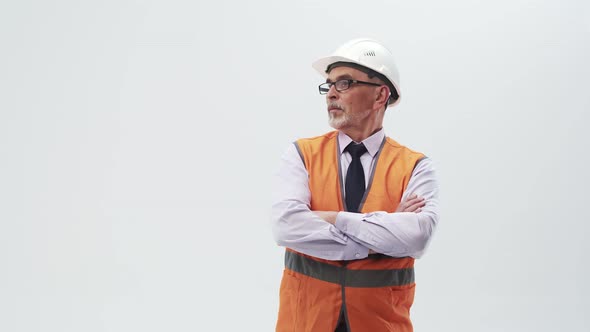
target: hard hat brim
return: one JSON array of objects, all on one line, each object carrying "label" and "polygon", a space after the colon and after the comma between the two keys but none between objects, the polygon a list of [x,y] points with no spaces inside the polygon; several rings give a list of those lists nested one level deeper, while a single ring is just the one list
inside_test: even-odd
[{"label": "hard hat brim", "polygon": [[329,57],[324,57],[317,60],[312,64],[312,67],[318,71],[323,77],[328,77],[328,73],[326,71],[329,66],[337,62],[348,62],[355,63],[359,65],[364,66],[363,65],[351,59],[345,57],[339,56],[327,56]]}]

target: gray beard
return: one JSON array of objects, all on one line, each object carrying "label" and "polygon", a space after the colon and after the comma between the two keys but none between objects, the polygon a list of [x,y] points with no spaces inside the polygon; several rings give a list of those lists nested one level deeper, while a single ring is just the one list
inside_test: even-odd
[{"label": "gray beard", "polygon": [[362,119],[368,116],[371,112],[371,110],[367,110],[366,112],[358,114],[352,115],[348,113],[344,113],[337,117],[336,117],[329,113],[329,125],[333,128],[339,130],[347,126],[351,125],[358,120]]},{"label": "gray beard", "polygon": [[336,117],[331,114],[329,114],[329,124],[332,128],[336,129],[340,129],[349,123],[349,119],[347,114],[345,113],[340,116]]}]

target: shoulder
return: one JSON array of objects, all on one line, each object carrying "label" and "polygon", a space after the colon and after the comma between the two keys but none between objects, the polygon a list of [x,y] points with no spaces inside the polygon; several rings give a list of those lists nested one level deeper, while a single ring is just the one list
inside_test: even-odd
[{"label": "shoulder", "polygon": [[422,153],[409,148],[406,146],[399,143],[395,140],[389,137],[386,137],[384,147],[389,147],[387,148],[393,149],[408,156],[411,156],[419,161],[423,159],[427,157]]},{"label": "shoulder", "polygon": [[333,131],[325,134],[313,137],[299,139],[293,143],[300,150],[305,150],[310,149],[314,150],[323,148],[333,142],[337,142],[338,131]]},{"label": "shoulder", "polygon": [[429,157],[425,156],[420,159],[417,162],[415,167],[414,172],[431,171],[435,171],[435,166],[436,166],[432,159]]},{"label": "shoulder", "polygon": [[321,135],[307,138],[302,138],[298,139],[295,143],[300,143],[305,144],[319,142],[334,139],[338,136],[338,131],[332,131]]}]

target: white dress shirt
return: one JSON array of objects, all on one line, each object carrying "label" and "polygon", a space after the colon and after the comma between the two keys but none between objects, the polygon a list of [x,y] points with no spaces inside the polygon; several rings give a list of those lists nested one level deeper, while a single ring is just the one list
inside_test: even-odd
[{"label": "white dress shirt", "polygon": [[[275,175],[272,211],[272,228],[275,239],[278,244],[312,256],[330,260],[348,260],[366,258],[370,250],[394,257],[409,257],[419,258],[424,252],[438,221],[438,185],[432,161],[428,157],[419,161],[413,171],[402,200],[413,194],[425,199],[426,204],[419,213],[409,212],[399,212],[389,213],[382,211],[375,211],[368,213],[339,212],[334,226],[319,217],[310,210],[311,193],[309,187],[309,175],[294,144],[290,144],[282,156],[278,170]],[[369,179],[385,134],[382,129],[362,142],[369,152],[360,157],[365,174],[365,179]],[[351,160],[350,154],[343,151],[352,139],[340,131],[338,137],[343,184],[345,179],[347,170]]]}]

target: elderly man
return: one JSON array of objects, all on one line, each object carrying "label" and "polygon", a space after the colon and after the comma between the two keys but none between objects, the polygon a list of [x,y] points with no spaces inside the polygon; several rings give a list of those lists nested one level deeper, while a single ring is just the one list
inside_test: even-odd
[{"label": "elderly man", "polygon": [[336,130],[317,137],[300,139],[288,147],[282,158],[277,174],[272,211],[273,234],[277,243],[285,248],[285,268],[280,288],[280,305],[276,331],[334,331],[370,332],[391,331],[403,332],[412,331],[410,310],[414,296],[414,260],[424,253],[438,221],[438,186],[432,162],[421,153],[409,149],[386,136],[382,125],[386,110],[400,102],[399,75],[390,51],[378,42],[368,39],[356,39],[343,44],[330,56],[317,60],[313,65],[327,80],[319,86],[319,93],[325,95],[330,125]]}]

